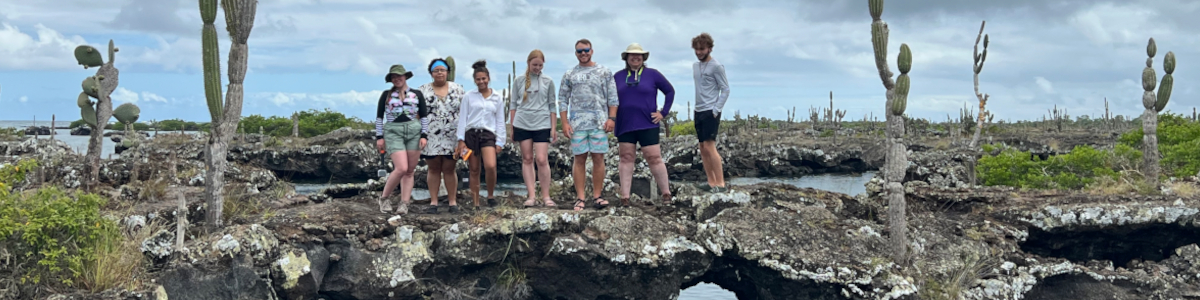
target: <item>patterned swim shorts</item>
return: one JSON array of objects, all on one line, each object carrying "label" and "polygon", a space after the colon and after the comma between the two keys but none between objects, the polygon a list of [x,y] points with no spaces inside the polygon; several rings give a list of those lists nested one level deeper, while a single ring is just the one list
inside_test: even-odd
[{"label": "patterned swim shorts", "polygon": [[577,130],[572,133],[571,142],[572,155],[580,155],[588,153],[597,153],[602,154],[607,153],[609,148],[608,135],[603,129],[592,129],[590,130]]}]

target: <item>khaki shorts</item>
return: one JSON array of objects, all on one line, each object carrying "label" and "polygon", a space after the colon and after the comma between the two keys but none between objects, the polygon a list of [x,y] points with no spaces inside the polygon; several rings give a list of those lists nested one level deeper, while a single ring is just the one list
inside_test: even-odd
[{"label": "khaki shorts", "polygon": [[389,156],[393,153],[399,151],[420,151],[419,147],[419,143],[421,132],[421,124],[417,121],[409,121],[401,123],[391,122],[384,124],[384,137],[386,148]]}]

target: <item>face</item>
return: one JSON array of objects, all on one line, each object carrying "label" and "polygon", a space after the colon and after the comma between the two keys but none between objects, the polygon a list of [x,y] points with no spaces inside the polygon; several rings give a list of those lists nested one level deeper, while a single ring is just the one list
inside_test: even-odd
[{"label": "face", "polygon": [[576,52],[575,54],[580,64],[585,64],[590,62],[592,55],[594,51],[591,45],[583,44],[578,42],[575,46]]},{"label": "face", "polygon": [[705,47],[701,48],[695,48],[694,50],[697,58],[702,61],[707,59],[710,54],[712,50],[712,49],[708,47]]},{"label": "face", "polygon": [[643,65],[645,56],[642,54],[628,54],[626,61],[632,69],[640,68]]},{"label": "face", "polygon": [[490,81],[488,74],[483,72],[474,72],[474,81],[479,91],[483,91],[487,89]]},{"label": "face", "polygon": [[448,72],[446,68],[442,66],[436,66],[431,72],[431,74],[435,82],[445,82],[447,78]]},{"label": "face", "polygon": [[403,75],[395,75],[391,76],[391,82],[392,82],[394,87],[398,88],[402,88],[406,86],[406,83],[407,77]]},{"label": "face", "polygon": [[540,57],[536,57],[528,61],[528,69],[531,74],[540,74],[544,66],[544,60]]}]

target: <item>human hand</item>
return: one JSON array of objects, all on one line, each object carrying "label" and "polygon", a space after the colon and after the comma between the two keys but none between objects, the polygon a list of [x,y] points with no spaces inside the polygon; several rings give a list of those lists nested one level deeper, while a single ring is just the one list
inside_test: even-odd
[{"label": "human hand", "polygon": [[456,160],[461,159],[461,155],[463,151],[466,147],[465,143],[463,141],[459,141],[454,151],[453,156]]},{"label": "human hand", "polygon": [[615,128],[615,121],[611,120],[606,121],[604,126],[604,130],[607,132],[613,132]]},{"label": "human hand", "polygon": [[558,133],[556,130],[551,130],[551,134],[550,132],[551,138],[551,144],[557,143]]},{"label": "human hand", "polygon": [[564,123],[563,126],[563,132],[567,138],[570,138],[573,134],[573,130],[570,124],[568,123]]},{"label": "human hand", "polygon": [[380,151],[385,151],[385,143],[384,139],[377,139],[376,141],[377,149]]},{"label": "human hand", "polygon": [[419,149],[423,149],[422,150],[427,146],[427,139],[425,138],[421,138],[419,141]]},{"label": "human hand", "polygon": [[663,118],[662,114],[661,113],[656,111],[651,113],[652,121],[653,123],[658,124]]}]

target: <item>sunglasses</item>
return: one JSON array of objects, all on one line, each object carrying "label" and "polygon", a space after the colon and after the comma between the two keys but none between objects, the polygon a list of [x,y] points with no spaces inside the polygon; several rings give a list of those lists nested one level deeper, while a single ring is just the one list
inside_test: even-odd
[{"label": "sunglasses", "polygon": [[576,49],[576,53],[578,54],[587,53],[591,51],[591,48],[583,48],[581,49]]},{"label": "sunglasses", "polygon": [[634,87],[638,86],[640,82],[640,75],[638,76],[627,76],[626,81],[627,86]]}]

